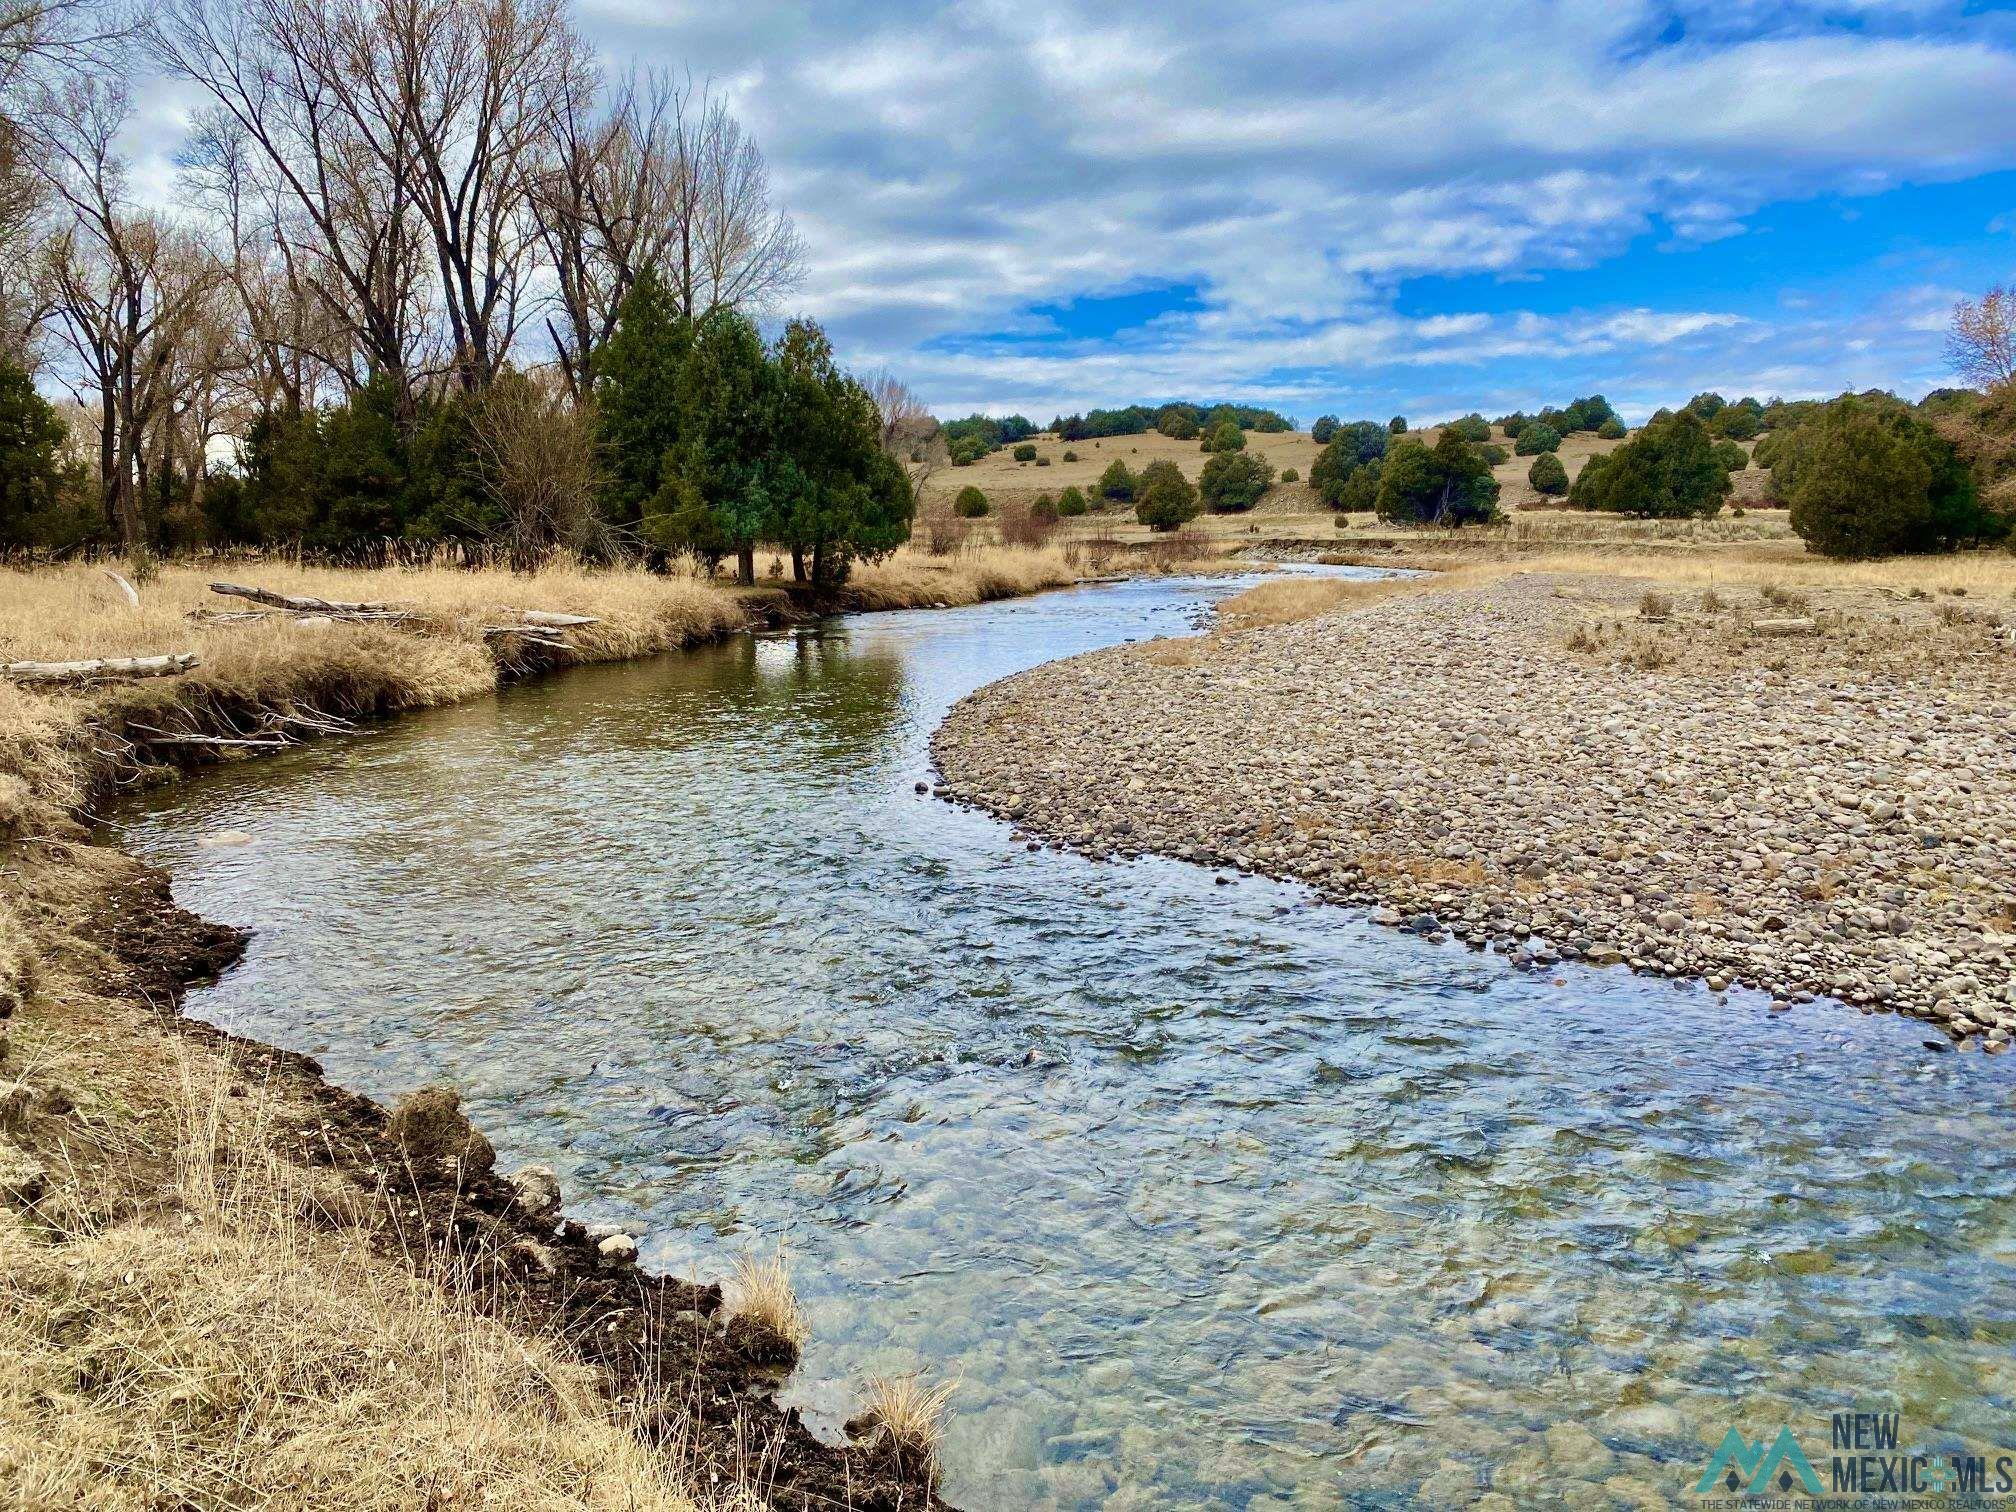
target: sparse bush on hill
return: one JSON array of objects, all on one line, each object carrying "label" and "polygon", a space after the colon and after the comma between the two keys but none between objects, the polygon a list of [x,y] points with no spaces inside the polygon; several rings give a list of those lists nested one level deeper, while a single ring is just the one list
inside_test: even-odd
[{"label": "sparse bush on hill", "polygon": [[1273,468],[1263,457],[1252,453],[1227,452],[1214,455],[1203,467],[1198,487],[1204,507],[1214,513],[1242,512],[1252,507],[1266,491],[1272,481]]},{"label": "sparse bush on hill", "polygon": [[1037,448],[1031,442],[1015,445],[1011,454],[1014,460],[1021,462],[1033,461],[1037,456]]},{"label": "sparse bush on hill", "polygon": [[1844,395],[1798,426],[1775,452],[1773,491],[1790,506],[1792,527],[1812,549],[1833,558],[1863,558],[1897,553],[1940,551],[2008,535],[2010,520],[1982,509],[1975,480],[1952,442],[1900,403]]},{"label": "sparse bush on hill", "polygon": [[1536,420],[1526,423],[1516,435],[1515,450],[1518,455],[1530,456],[1557,451],[1561,441],[1561,435],[1547,424]]},{"label": "sparse bush on hill", "polygon": [[1399,435],[1405,433],[1408,428],[1408,424],[1404,416],[1396,415],[1388,421],[1388,430],[1390,435]]},{"label": "sparse bush on hill", "polygon": [[1537,455],[1528,473],[1528,482],[1541,496],[1551,498],[1567,494],[1569,482],[1565,467],[1556,453],[1549,451]]},{"label": "sparse bush on hill", "polygon": [[1712,449],[1713,456],[1724,469],[1732,473],[1746,469],[1749,465],[1749,458],[1743,448],[1733,440],[1723,439],[1716,441]]},{"label": "sparse bush on hill", "polygon": [[1288,467],[1282,471],[1280,478],[1283,483],[1293,483],[1299,480],[1299,470],[1293,467]]},{"label": "sparse bush on hill", "polygon": [[1326,415],[1318,418],[1312,425],[1310,433],[1312,440],[1321,445],[1327,445],[1336,433],[1340,423],[1338,416]]},{"label": "sparse bush on hill", "polygon": [[1246,436],[1235,421],[1227,419],[1217,422],[1204,438],[1200,449],[1210,453],[1225,453],[1242,451],[1246,445]]},{"label": "sparse bush on hill", "polygon": [[1136,496],[1137,480],[1122,460],[1116,458],[1102,474],[1096,486],[1098,493],[1106,499],[1123,502],[1130,501]]},{"label": "sparse bush on hill", "polygon": [[1173,462],[1158,461],[1145,468],[1140,477],[1136,513],[1138,521],[1156,531],[1173,531],[1197,516],[1201,508],[1196,488],[1185,478]]},{"label": "sparse bush on hill", "polygon": [[1067,486],[1060,494],[1057,505],[1059,515],[1065,517],[1076,517],[1084,515],[1087,511],[1087,503],[1084,493],[1077,486]]},{"label": "sparse bush on hill", "polygon": [[1392,446],[1384,459],[1375,504],[1379,518],[1390,523],[1453,526],[1496,519],[1499,485],[1481,456],[1453,424],[1444,428],[1433,449],[1416,440],[1405,440]]},{"label": "sparse bush on hill", "polygon": [[1035,458],[1034,465],[1040,468],[1052,466],[1052,460],[1046,456],[1039,456]]},{"label": "sparse bush on hill", "polygon": [[1478,453],[1489,467],[1495,468],[1508,460],[1508,454],[1504,446],[1494,442],[1487,442],[1476,447]]},{"label": "sparse bush on hill", "polygon": [[1595,433],[1600,438],[1608,440],[1622,440],[1627,433],[1621,420],[1613,416],[1598,426]]},{"label": "sparse bush on hill", "polygon": [[1727,468],[1716,458],[1706,425],[1696,415],[1686,411],[1654,420],[1609,455],[1590,458],[1568,494],[1574,506],[1649,518],[1709,517],[1718,512],[1732,485]]},{"label": "sparse bush on hill", "polygon": [[1712,420],[1726,405],[1727,401],[1719,393],[1705,392],[1694,395],[1683,408],[1704,421]]},{"label": "sparse bush on hill", "polygon": [[1041,493],[1034,499],[1029,507],[1029,514],[1032,519],[1045,524],[1056,524],[1061,512],[1055,500],[1047,493]]},{"label": "sparse bush on hill", "polygon": [[1480,414],[1472,413],[1450,422],[1442,429],[1455,433],[1460,439],[1474,443],[1488,443],[1491,435],[1491,426]]},{"label": "sparse bush on hill", "polygon": [[962,519],[984,518],[989,512],[989,502],[984,492],[975,486],[968,485],[960,489],[954,500],[955,513]]},{"label": "sparse bush on hill", "polygon": [[1074,450],[1066,449],[1062,454],[1062,460],[1066,463],[1074,463],[1079,460],[1079,456]]},{"label": "sparse bush on hill", "polygon": [[1200,427],[1197,421],[1188,414],[1180,411],[1173,411],[1162,416],[1157,422],[1156,428],[1165,436],[1179,441],[1197,439],[1200,433]]},{"label": "sparse bush on hill", "polygon": [[1494,423],[1503,433],[1507,439],[1516,441],[1519,434],[1529,422],[1529,418],[1522,413],[1517,411],[1502,417]]},{"label": "sparse bush on hill", "polygon": [[1383,460],[1376,460],[1361,466],[1351,473],[1336,491],[1330,505],[1342,514],[1374,510],[1383,466]]}]

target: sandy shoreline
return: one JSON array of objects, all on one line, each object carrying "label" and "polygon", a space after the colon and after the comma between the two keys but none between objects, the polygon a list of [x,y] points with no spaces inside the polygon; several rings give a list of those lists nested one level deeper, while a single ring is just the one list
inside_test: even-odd
[{"label": "sandy shoreline", "polygon": [[[978,691],[954,709],[932,742],[945,796],[987,808],[1037,835],[1099,855],[1155,853],[1303,881],[1334,901],[1371,906],[1380,922],[1503,949],[1524,965],[1578,959],[1761,989],[1783,1002],[1822,996],[1924,1016],[1962,1045],[2005,1051],[2016,1026],[2016,654],[1996,614],[1955,601],[1853,588],[1812,597],[1678,588],[1647,604],[1645,581],[1522,574],[1403,595],[1296,624],[1125,647],[1048,665]],[[1811,617],[1818,634],[1777,637],[1758,623]]]}]

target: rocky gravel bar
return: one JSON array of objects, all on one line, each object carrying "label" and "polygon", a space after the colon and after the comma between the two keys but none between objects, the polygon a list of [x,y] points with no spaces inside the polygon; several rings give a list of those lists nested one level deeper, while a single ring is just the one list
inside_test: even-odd
[{"label": "rocky gravel bar", "polygon": [[1152,853],[1299,881],[1386,924],[1505,953],[1522,966],[1575,960],[1770,992],[1775,1007],[1820,996],[1931,1020],[1962,1046],[2004,1052],[2016,1031],[2016,644],[1995,612],[1964,600],[1863,587],[1809,597],[1774,589],[1648,591],[1645,581],[1517,573],[1473,586],[1428,587],[1286,625],[1137,644],[1046,665],[975,692],[953,710],[934,738],[940,796],[990,809],[1031,836],[1107,858]]}]

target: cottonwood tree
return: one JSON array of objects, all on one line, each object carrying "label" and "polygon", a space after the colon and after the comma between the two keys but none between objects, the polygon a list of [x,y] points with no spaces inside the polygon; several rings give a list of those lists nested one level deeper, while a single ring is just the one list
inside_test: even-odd
[{"label": "cottonwood tree", "polygon": [[2016,380],[2016,292],[1998,284],[1977,301],[1962,299],[1955,304],[1947,346],[1948,357],[1954,369],[1971,384],[1987,391]]},{"label": "cottonwood tree", "polygon": [[45,176],[69,217],[50,245],[47,266],[56,311],[83,384],[96,395],[99,411],[99,470],[107,520],[130,553],[146,545],[140,499],[147,469],[143,437],[170,395],[176,353],[216,282],[216,270],[198,242],[159,216],[132,207],[124,165],[112,147],[129,111],[123,87],[84,77],[46,94],[36,134]]}]

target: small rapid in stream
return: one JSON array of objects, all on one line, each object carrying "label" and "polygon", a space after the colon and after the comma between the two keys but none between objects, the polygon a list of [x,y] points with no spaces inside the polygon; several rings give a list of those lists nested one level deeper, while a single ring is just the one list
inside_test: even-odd
[{"label": "small rapid in stream", "polygon": [[[1144,636],[1184,632],[1234,581],[1161,578],[937,613],[867,614],[639,663],[584,669],[122,803],[109,818],[123,845],[172,871],[182,904],[258,932],[243,966],[188,1001],[192,1015],[319,1057],[334,1080],[383,1098],[436,1078],[457,1084],[506,1165],[552,1163],[574,1216],[639,1222],[646,1264],[720,1279],[739,1248],[786,1242],[815,1336],[785,1396],[835,1432],[862,1377],[916,1370],[959,1381],[945,1454],[948,1499],[973,1508],[1468,1506],[1493,1489],[1517,1505],[1684,1505],[1723,1432],[1792,1430],[1825,1477],[1830,1412],[1898,1410],[1909,1446],[2016,1450],[2016,1061],[1934,1053],[1919,1025],[1818,1002],[1773,1018],[1760,998],[1582,968],[1526,975],[1502,959],[1384,929],[1289,886],[1155,859],[1114,865],[1015,844],[999,821],[916,794],[930,733],[957,697],[1036,663]],[[236,848],[198,844],[226,828],[254,837]]]}]

